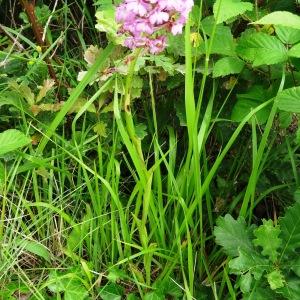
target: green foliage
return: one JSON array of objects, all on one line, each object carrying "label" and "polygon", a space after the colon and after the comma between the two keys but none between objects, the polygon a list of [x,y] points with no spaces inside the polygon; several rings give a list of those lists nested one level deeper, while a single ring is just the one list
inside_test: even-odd
[{"label": "green foliage", "polygon": [[256,239],[253,240],[253,244],[256,246],[261,246],[263,250],[262,253],[264,256],[268,256],[271,261],[274,262],[277,260],[278,256],[278,250],[282,243],[281,239],[278,238],[278,237],[280,233],[280,229],[278,225],[274,226],[272,220],[263,220],[263,225],[262,225],[254,231],[254,236],[255,234]]},{"label": "green foliage", "polygon": [[253,23],[256,24],[265,24],[280,25],[296,29],[300,29],[300,18],[298,15],[285,11],[277,11],[269,14],[265,16],[259,20]]},{"label": "green foliage", "polygon": [[[290,285],[293,286],[296,275],[299,275],[297,268],[292,267],[293,275],[291,272],[291,266],[297,265],[295,258],[297,261],[297,252],[300,246],[299,241],[300,223],[299,218],[300,208],[300,204],[296,203],[295,205],[287,209],[285,215],[279,219],[279,224],[274,225],[273,220],[263,220],[263,224],[253,230],[253,235],[256,237],[250,239],[248,230],[246,226],[241,226],[241,220],[235,220],[229,215],[218,219],[214,232],[216,239],[216,243],[222,246],[226,254],[231,257],[228,265],[231,274],[240,275],[239,284],[241,290],[246,297],[253,297],[253,288],[259,287],[268,287],[280,295],[284,295],[285,299],[295,299],[293,288],[290,291]],[[229,237],[228,232],[235,232],[237,236],[244,236],[243,243],[238,239],[232,239],[232,243],[227,242]],[[247,240],[247,246],[244,245]],[[232,225],[229,228],[228,224]]]},{"label": "green foliage", "polygon": [[213,77],[228,76],[226,75],[234,74],[238,74],[243,70],[245,63],[238,58],[234,57],[226,57],[217,61],[214,66],[213,73]]},{"label": "green foliage", "polygon": [[237,54],[242,58],[253,63],[254,68],[255,67],[263,65],[269,65],[281,63],[286,61],[288,57],[287,55],[287,51],[283,44],[275,37],[262,32],[256,33],[249,32],[241,37],[237,46]]},{"label": "green foliage", "polygon": [[216,242],[222,246],[227,254],[233,257],[238,256],[239,250],[245,250],[251,252],[253,248],[250,238],[251,234],[247,228],[245,221],[241,218],[235,221],[228,213],[224,218],[219,218],[217,221],[217,225],[215,228],[214,233],[216,238]]},{"label": "green foliage", "polygon": [[[38,46],[38,37],[25,13],[19,15],[21,4],[13,10],[9,1],[0,1],[0,157],[0,298],[7,299],[138,299],[272,299],[299,299],[300,278],[298,204],[287,210],[285,216],[277,222],[266,220],[273,212],[280,216],[286,205],[299,200],[299,131],[300,32],[296,1],[277,0],[263,1],[221,0],[196,1],[188,24],[180,35],[168,34],[168,46],[165,52],[153,56],[142,49],[139,54],[122,46],[124,39],[115,20],[115,8],[122,0],[65,1],[31,1],[46,42]],[[216,246],[213,235],[228,257]],[[239,212],[241,216],[236,220],[231,216]]]},{"label": "green foliage", "polygon": [[213,8],[215,18],[217,21],[217,23],[221,23],[230,19],[253,9],[253,4],[249,2],[244,2],[240,0],[217,0],[214,5]]},{"label": "green foliage", "polygon": [[31,139],[24,135],[21,131],[13,129],[10,129],[0,133],[0,145],[1,143],[0,154],[1,156],[9,152],[14,151],[27,145],[31,142]]},{"label": "green foliage", "polygon": [[299,113],[300,111],[299,97],[300,93],[300,88],[298,87],[292,87],[294,88],[287,89],[279,93],[276,99],[278,102],[278,108],[284,111],[289,112]]},{"label": "green foliage", "polygon": [[[263,86],[259,85],[255,85],[244,94],[236,94],[237,100],[233,107],[231,115],[231,120],[238,122],[241,122],[246,115],[259,105],[263,103],[266,99],[268,97],[266,92]],[[256,121],[260,124],[264,124],[269,116],[270,111],[270,107],[265,107],[255,114]]]}]

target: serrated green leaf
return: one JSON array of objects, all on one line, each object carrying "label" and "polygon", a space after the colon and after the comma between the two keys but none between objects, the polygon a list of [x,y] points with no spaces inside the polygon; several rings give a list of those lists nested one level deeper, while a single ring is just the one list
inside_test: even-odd
[{"label": "serrated green leaf", "polygon": [[246,272],[248,273],[241,275],[240,284],[240,288],[243,293],[249,293],[251,289],[251,285],[253,281],[253,278],[250,272]]},{"label": "serrated green leaf", "polygon": [[165,300],[165,296],[164,295],[157,292],[149,292],[151,293],[146,293],[148,294],[144,295],[144,300]]},{"label": "serrated green leaf", "polygon": [[64,300],[75,300],[73,299],[80,300],[84,300],[88,296],[88,292],[84,286],[82,285],[80,281],[72,281],[68,286],[64,293]]},{"label": "serrated green leaf", "polygon": [[253,4],[249,2],[244,2],[240,0],[216,0],[216,1],[213,7],[213,11],[215,18],[217,21],[217,23],[221,23],[230,19],[253,9]]},{"label": "serrated green leaf", "polygon": [[121,300],[124,293],[124,289],[120,286],[114,283],[109,283],[111,284],[108,284],[104,287],[100,289],[99,293],[101,297],[101,299],[106,300]]},{"label": "serrated green leaf", "polygon": [[284,62],[288,59],[287,51],[283,44],[277,37],[271,36],[265,33],[260,32],[256,33],[248,34],[242,36],[239,41],[236,50],[238,55],[245,60],[252,62],[254,67],[262,65],[270,65]]},{"label": "serrated green leaf", "polygon": [[14,129],[10,129],[0,133],[0,146],[1,144],[0,151],[0,155],[3,155],[11,151],[14,151],[27,145],[31,143],[31,139],[27,137],[20,131]]},{"label": "serrated green leaf", "polygon": [[299,43],[295,45],[288,51],[288,55],[291,57],[295,57],[300,58],[300,43]]},{"label": "serrated green leaf", "polygon": [[272,300],[277,299],[276,296],[276,294],[271,290],[264,287],[255,287],[250,293],[246,294],[243,295],[243,300]]},{"label": "serrated green leaf", "polygon": [[298,15],[285,11],[275,11],[263,17],[259,20],[255,22],[252,23],[255,24],[260,24],[262,25],[267,24],[278,25],[282,25],[286,27],[292,27],[290,28],[300,29],[300,18]]},{"label": "serrated green leaf", "polygon": [[294,87],[292,88],[286,89],[279,93],[278,94],[276,100],[277,98],[278,104],[278,108],[284,111],[294,113],[300,113],[300,100],[299,102],[300,96],[300,87]]},{"label": "serrated green leaf", "polygon": [[274,271],[268,274],[267,275],[267,279],[271,289],[274,290],[284,287],[284,281],[285,283],[284,277],[279,270],[274,270]]},{"label": "serrated green leaf", "polygon": [[245,64],[243,61],[238,58],[234,57],[226,57],[217,61],[213,69],[213,77],[215,77],[226,76],[232,74],[237,74],[241,72],[242,71]]},{"label": "serrated green leaf", "polygon": [[[215,23],[214,17],[206,17],[201,23],[204,33],[209,36],[207,43],[211,43],[211,36],[213,32],[214,28],[215,28],[215,32],[212,43],[211,50],[211,54],[218,54],[231,56],[235,56],[235,48],[236,46],[230,27],[219,24],[215,27],[214,23]],[[205,54],[206,50],[205,43],[202,43],[199,48],[199,53]]]},{"label": "serrated green leaf", "polygon": [[148,135],[147,128],[146,124],[142,123],[140,123],[135,126],[135,132],[138,138],[142,140],[143,139]]},{"label": "serrated green leaf", "polygon": [[278,26],[275,26],[275,30],[278,37],[283,43],[290,44],[294,44],[300,41],[300,29],[296,29],[280,25],[276,25]]},{"label": "serrated green leaf", "polygon": [[282,255],[288,256],[289,255],[294,255],[296,250],[296,249],[300,247],[300,203],[297,203],[293,206],[288,208],[285,213],[284,217],[280,218],[279,224],[280,224],[281,229],[281,233],[280,237],[282,240],[283,247],[283,251]]},{"label": "serrated green leaf", "polygon": [[261,225],[256,229],[254,230],[254,234],[257,238],[253,240],[253,244],[256,246],[261,246],[263,250],[262,249],[262,254],[269,257],[272,262],[275,262],[278,256],[278,250],[280,247],[282,242],[279,238],[280,233],[281,231],[278,225],[274,225],[272,220],[267,220],[263,219],[263,225]]},{"label": "serrated green leaf", "polygon": [[[237,122],[241,122],[247,114],[248,114],[255,108],[261,104],[266,100],[267,96],[265,91],[263,87],[256,85],[251,88],[246,94],[237,94],[237,101],[234,105],[231,115],[231,120]],[[256,121],[260,124],[264,124],[268,118],[270,110],[270,107],[266,107],[261,110],[255,114]]]},{"label": "serrated green leaf", "polygon": [[238,275],[245,274],[243,273],[249,272],[253,275],[256,280],[259,280],[265,271],[269,268],[269,264],[268,260],[265,259],[258,255],[255,251],[256,250],[248,251],[248,252],[241,250],[239,250],[239,256],[233,259],[229,262],[230,273]]},{"label": "serrated green leaf", "polygon": [[119,280],[127,278],[127,277],[126,273],[122,270],[119,269],[115,267],[113,267],[109,269],[109,272],[107,276],[107,279],[112,282],[115,283]]},{"label": "serrated green leaf", "polygon": [[231,215],[228,214],[223,217],[219,217],[217,220],[217,225],[214,229],[214,234],[216,239],[216,243],[222,246],[226,254],[230,256],[235,257],[239,255],[239,249],[252,252],[254,249],[252,244],[250,240],[250,236],[249,231],[245,222],[241,217],[237,220],[233,219]]}]

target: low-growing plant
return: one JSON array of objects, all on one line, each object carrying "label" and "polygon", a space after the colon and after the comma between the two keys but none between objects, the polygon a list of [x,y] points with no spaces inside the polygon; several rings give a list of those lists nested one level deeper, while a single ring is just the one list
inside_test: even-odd
[{"label": "low-growing plant", "polygon": [[284,216],[275,221],[263,219],[262,225],[258,226],[254,225],[248,226],[243,217],[239,217],[236,221],[229,213],[224,217],[219,217],[216,222],[217,225],[214,230],[214,234],[216,239],[216,243],[221,246],[225,253],[229,255],[227,273],[236,275],[235,289],[242,293],[244,299],[297,299],[299,296],[300,279],[299,266],[299,243],[300,225],[299,220],[300,206],[297,202],[295,205],[287,209]]}]

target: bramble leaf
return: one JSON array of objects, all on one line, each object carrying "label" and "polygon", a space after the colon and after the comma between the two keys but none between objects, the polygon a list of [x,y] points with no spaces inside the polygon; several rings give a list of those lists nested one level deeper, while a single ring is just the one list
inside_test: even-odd
[{"label": "bramble leaf", "polygon": [[263,248],[262,253],[265,256],[269,256],[270,260],[273,262],[275,262],[278,256],[278,251],[277,251],[281,245],[282,241],[278,237],[281,231],[278,225],[274,225],[272,220],[263,220],[263,225],[259,226],[255,231],[254,229],[254,234],[257,238],[253,240],[253,244],[256,246],[260,246]]},{"label": "bramble leaf", "polygon": [[[201,21],[202,28],[204,33],[209,36],[207,43],[209,44],[211,41],[213,32],[215,33],[212,41],[211,50],[210,54],[219,54],[224,55],[235,56],[235,50],[236,44],[233,37],[230,27],[219,24],[215,27],[215,21],[213,17],[207,17]],[[198,51],[202,54],[206,53],[206,48],[205,43],[201,43]]]},{"label": "bramble leaf", "polygon": [[291,57],[295,57],[299,58],[300,56],[300,43],[299,43],[295,45],[288,51],[288,55]]},{"label": "bramble leaf", "polygon": [[239,56],[244,59],[248,61],[252,62],[254,67],[262,65],[270,65],[280,63],[286,61],[288,57],[286,48],[283,44],[277,37],[271,36],[265,33],[257,32],[259,33],[244,34],[240,39],[236,49]]},{"label": "bramble leaf", "polygon": [[300,29],[300,17],[295,14],[285,11],[275,11],[263,17],[259,20],[255,22],[252,23],[255,24],[259,24],[266,25],[264,24],[271,25],[281,25],[297,29]]},{"label": "bramble leaf", "polygon": [[287,209],[285,216],[281,218],[279,223],[281,227],[281,234],[280,236],[283,242],[283,254],[287,256],[290,255],[294,255],[296,251],[300,246],[300,217],[299,219],[300,213],[300,203],[296,203],[295,205]]},{"label": "bramble leaf", "polygon": [[276,25],[278,26],[275,26],[275,30],[278,37],[283,43],[290,44],[294,44],[300,41],[300,30],[280,25]]},{"label": "bramble leaf", "polygon": [[295,113],[300,113],[300,104],[299,100],[300,94],[300,87],[294,87],[292,88],[286,89],[279,93],[278,94],[276,98],[278,102],[278,108],[284,111]]},{"label": "bramble leaf", "polygon": [[249,2],[243,2],[240,0],[217,0],[214,5],[213,8],[214,15],[216,20],[217,20],[217,23],[221,23],[230,19],[253,9],[253,4]]},{"label": "bramble leaf", "polygon": [[214,234],[216,238],[216,243],[222,246],[227,255],[234,257],[239,256],[239,249],[250,252],[254,252],[254,248],[250,240],[250,234],[244,219],[240,218],[238,220],[234,220],[231,215],[228,214],[224,217],[219,217],[217,220],[217,225],[214,230]]},{"label": "bramble leaf", "polygon": [[217,61],[214,66],[213,71],[213,77],[227,76],[227,75],[240,73],[242,70],[245,64],[243,61],[238,58],[234,57],[226,57]]}]

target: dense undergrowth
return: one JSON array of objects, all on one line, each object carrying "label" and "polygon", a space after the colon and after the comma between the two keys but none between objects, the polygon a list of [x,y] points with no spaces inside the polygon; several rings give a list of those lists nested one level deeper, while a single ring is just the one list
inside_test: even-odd
[{"label": "dense undergrowth", "polygon": [[196,0],[183,33],[175,36],[168,34],[168,46],[159,55],[125,48],[115,18],[115,8],[121,1],[100,0],[56,1],[0,0],[0,299],[147,299],[300,299],[300,241],[299,144],[298,115],[300,111],[300,31],[299,2],[294,0],[245,1],[237,0]]}]

